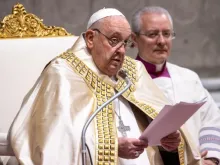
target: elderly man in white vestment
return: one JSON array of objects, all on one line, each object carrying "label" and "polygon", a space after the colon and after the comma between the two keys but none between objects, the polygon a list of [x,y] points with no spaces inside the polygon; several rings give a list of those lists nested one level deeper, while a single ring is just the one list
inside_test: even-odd
[{"label": "elderly man in white vestment", "polygon": [[[126,85],[125,81],[117,76],[118,71],[122,68],[126,71],[132,85],[123,95],[105,107],[95,118],[88,128],[86,135],[86,141],[91,154],[92,161],[87,154],[86,161],[88,165],[92,162],[96,165],[162,165],[161,158],[157,156],[159,151],[156,147],[147,147],[147,142],[138,139],[141,133],[148,125],[147,115],[151,119],[155,118],[164,105],[168,103],[166,98],[155,84],[146,71],[142,63],[125,56],[125,50],[130,44],[131,27],[122,13],[115,9],[106,9],[104,8],[93,14],[89,20],[86,32],[81,35],[72,48],[68,50],[50,62],[45,68],[34,86],[26,96],[19,112],[12,125],[9,138],[14,152],[20,164],[31,165],[82,165],[81,146],[81,134],[83,126],[91,114],[100,106],[117,92],[122,90]],[[177,131],[161,139],[162,146],[165,150],[177,152],[181,137],[179,131]]]},{"label": "elderly man in white vestment", "polygon": [[[168,11],[160,7],[144,7],[135,13],[132,18],[132,30],[133,32],[132,37],[134,41],[134,46],[138,47],[138,55],[136,59],[140,61],[144,64],[146,69],[156,84],[163,92],[169,100],[172,105],[181,101],[190,102],[197,102],[206,97],[206,102],[204,106],[197,112],[186,122],[182,128],[183,134],[185,138],[186,149],[191,147],[193,156],[191,159],[189,156],[189,152],[185,150],[185,164],[196,165],[215,165],[219,164],[220,152],[220,111],[210,95],[204,87],[203,87],[197,74],[190,70],[167,62],[167,59],[170,54],[172,44],[172,40],[175,36],[172,19]],[[178,155],[173,152],[168,152],[161,149],[160,153],[165,165],[176,165],[181,164],[178,159]],[[201,152],[204,159],[200,160],[199,152]]]}]

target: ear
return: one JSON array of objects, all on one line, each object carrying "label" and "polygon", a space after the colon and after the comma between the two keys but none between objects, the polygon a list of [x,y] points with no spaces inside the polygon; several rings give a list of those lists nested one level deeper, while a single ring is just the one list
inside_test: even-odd
[{"label": "ear", "polygon": [[133,47],[137,47],[137,36],[138,38],[137,34],[136,34],[133,32],[132,31],[131,38],[133,42],[133,46],[132,44]]},{"label": "ear", "polygon": [[90,30],[87,30],[85,34],[85,38],[86,44],[88,48],[88,49],[92,49],[94,46],[94,31]]}]

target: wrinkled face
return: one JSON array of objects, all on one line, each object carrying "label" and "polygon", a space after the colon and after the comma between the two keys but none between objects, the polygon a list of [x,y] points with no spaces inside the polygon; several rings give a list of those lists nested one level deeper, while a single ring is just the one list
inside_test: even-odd
[{"label": "wrinkled face", "polygon": [[165,14],[155,13],[149,13],[147,14],[143,14],[141,17],[141,23],[140,34],[134,34],[133,37],[137,47],[138,47],[139,51],[139,55],[145,60],[151,63],[156,64],[160,64],[164,62],[168,57],[170,54],[172,43],[172,39],[173,29],[170,21],[166,15]]},{"label": "wrinkled face", "polygon": [[99,27],[92,30],[88,30],[86,33],[86,38],[88,50],[89,50],[93,58],[94,62],[100,71],[105,74],[109,76],[113,76],[117,74],[118,71],[122,66],[124,60],[125,52],[125,48],[126,50],[124,43],[126,43],[129,41],[131,33],[130,25],[129,24],[125,18],[121,16],[110,16],[112,17],[107,17],[102,20]]}]

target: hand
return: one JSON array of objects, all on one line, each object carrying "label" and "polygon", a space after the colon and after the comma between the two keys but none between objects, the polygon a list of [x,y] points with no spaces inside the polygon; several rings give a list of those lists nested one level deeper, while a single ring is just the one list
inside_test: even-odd
[{"label": "hand", "polygon": [[217,164],[210,160],[203,160],[202,163],[202,165],[217,165]]},{"label": "hand", "polygon": [[[203,159],[202,164],[203,165],[218,165],[218,162],[216,162],[216,163],[211,160],[207,159]],[[203,151],[201,154],[201,158],[205,158],[205,157],[208,153],[208,151]]]},{"label": "hand", "polygon": [[177,149],[181,140],[181,136],[179,131],[175,131],[177,132],[172,133],[167,136],[163,138],[162,138],[160,142],[161,142],[163,148],[167,151],[173,151]]},{"label": "hand", "polygon": [[201,158],[204,158],[208,153],[208,151],[203,151],[201,154]]},{"label": "hand", "polygon": [[118,156],[122,158],[129,159],[134,159],[139,157],[139,155],[143,153],[145,147],[146,148],[148,145],[148,143],[142,140],[137,139],[133,138],[125,138],[123,137],[118,139]]}]

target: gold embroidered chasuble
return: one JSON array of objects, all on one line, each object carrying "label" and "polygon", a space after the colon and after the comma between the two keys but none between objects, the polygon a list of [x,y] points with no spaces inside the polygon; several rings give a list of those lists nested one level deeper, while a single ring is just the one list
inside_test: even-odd
[{"label": "gold embroidered chasuble", "polygon": [[[50,63],[45,69],[35,85],[25,98],[20,111],[12,126],[10,138],[11,144],[16,156],[19,160],[21,164],[63,164],[70,165],[74,164],[81,165],[81,141],[80,137],[82,127],[92,112],[94,112],[97,108],[114,95],[115,90],[119,91],[123,89],[126,85],[124,81],[120,78],[116,84],[107,76],[102,74],[95,65],[90,54],[86,50],[84,40],[81,36],[71,49],[61,55]],[[142,64],[126,56],[123,66],[123,69],[127,71],[129,79],[132,81],[132,86],[122,96],[144,113],[153,119],[157,116],[158,113],[167,102],[163,94],[156,86],[144,68]],[[94,128],[87,130],[88,137],[87,142],[95,147],[90,149],[94,154],[94,161],[96,165],[117,165],[118,152],[117,133],[114,115],[114,108],[112,102],[100,112],[94,120],[93,124]],[[148,147],[148,155],[152,165],[163,165],[157,147]],[[183,140],[178,148],[181,165],[184,165],[184,144]],[[94,144],[90,139],[95,140]],[[56,78],[57,73],[60,78]],[[55,145],[53,142],[59,142]],[[136,118],[137,122],[140,119]],[[76,86],[73,84],[79,84]]]}]

